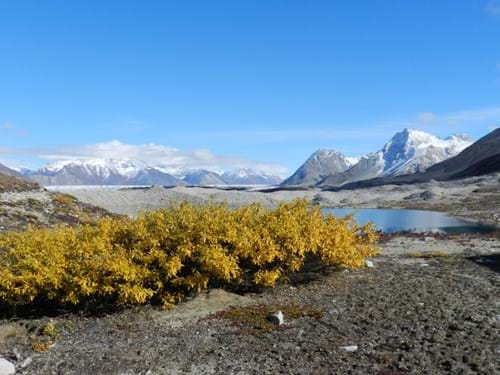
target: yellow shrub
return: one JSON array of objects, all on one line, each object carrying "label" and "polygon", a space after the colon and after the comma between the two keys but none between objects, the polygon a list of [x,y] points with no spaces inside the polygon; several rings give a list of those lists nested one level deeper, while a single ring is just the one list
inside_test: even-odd
[{"label": "yellow shrub", "polygon": [[83,226],[76,228],[58,227],[54,229],[31,229],[22,233],[7,233],[0,235],[0,301],[9,304],[23,304],[35,301],[51,301],[64,304],[97,303],[140,304],[155,300],[169,307],[191,292],[203,290],[211,284],[227,284],[240,282],[245,274],[257,285],[272,286],[281,278],[301,269],[308,255],[317,255],[326,265],[344,265],[350,267],[363,267],[365,258],[377,252],[374,243],[377,237],[371,226],[359,227],[351,217],[340,219],[333,216],[323,216],[319,208],[309,206],[305,199],[281,204],[276,210],[268,210],[257,204],[231,209],[221,203],[200,206],[184,203],[154,212],[143,213],[136,219],[103,219],[93,226]]}]

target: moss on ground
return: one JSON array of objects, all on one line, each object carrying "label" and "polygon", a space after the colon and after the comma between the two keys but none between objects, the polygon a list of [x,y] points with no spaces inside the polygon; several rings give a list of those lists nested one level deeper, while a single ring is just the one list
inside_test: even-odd
[{"label": "moss on ground", "polygon": [[[322,310],[311,306],[291,305],[253,305],[248,306],[233,308],[214,314],[211,318],[216,318],[228,320],[233,325],[240,329],[240,333],[247,334],[254,334],[260,332],[268,332],[274,330],[280,330],[288,327],[286,324],[293,320],[306,317],[315,319],[319,319],[324,315]],[[277,311],[281,311],[284,315],[285,325],[281,326],[274,324],[267,319],[268,315]]]}]

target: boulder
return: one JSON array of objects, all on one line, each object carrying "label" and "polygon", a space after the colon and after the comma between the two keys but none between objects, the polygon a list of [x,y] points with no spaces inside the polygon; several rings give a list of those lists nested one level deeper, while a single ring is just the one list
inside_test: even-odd
[{"label": "boulder", "polygon": [[0,375],[12,375],[16,372],[14,364],[7,360],[3,358],[0,358]]}]

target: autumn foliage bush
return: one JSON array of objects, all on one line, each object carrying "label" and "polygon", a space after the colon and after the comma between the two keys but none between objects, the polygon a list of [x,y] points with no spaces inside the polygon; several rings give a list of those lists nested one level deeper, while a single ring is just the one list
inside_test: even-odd
[{"label": "autumn foliage bush", "polygon": [[196,205],[184,203],[153,212],[145,212],[135,219],[103,219],[96,224],[70,228],[61,226],[53,229],[31,229],[25,232],[0,234],[0,302],[12,305],[27,304],[40,301],[75,305],[105,301],[117,305],[157,302],[169,307],[190,293],[202,290],[211,285],[226,285],[248,280],[259,286],[274,286],[277,281],[302,268],[307,256],[315,256],[327,265],[343,265],[353,268],[364,266],[365,258],[376,253],[375,241],[377,236],[370,225],[360,226],[350,217],[342,218],[322,214],[318,207],[311,207],[304,199],[282,204],[276,210],[266,209],[257,203],[232,210],[223,204]]}]

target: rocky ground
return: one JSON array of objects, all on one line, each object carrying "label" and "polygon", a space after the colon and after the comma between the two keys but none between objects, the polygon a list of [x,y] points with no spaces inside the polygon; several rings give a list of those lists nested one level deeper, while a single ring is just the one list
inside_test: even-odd
[{"label": "rocky ground", "polygon": [[228,203],[231,207],[256,202],[272,207],[276,206],[280,201],[304,197],[324,207],[389,208],[411,208],[437,210],[483,222],[500,224],[500,173],[490,175],[446,182],[433,181],[419,184],[398,186],[392,185],[353,190],[345,190],[334,192],[315,189],[289,190],[267,190],[249,189],[245,190],[221,188],[186,187],[164,188],[160,187],[121,189],[110,189],[60,188],[61,191],[73,194],[83,202],[108,209],[113,212],[134,216],[140,211],[160,208],[169,205],[172,201],[185,200],[196,202],[214,201]]},{"label": "rocky ground", "polygon": [[0,231],[12,231],[25,230],[28,226],[41,227],[52,227],[59,224],[64,225],[73,225],[90,223],[102,217],[117,216],[105,210],[79,201],[72,196],[67,194],[56,192],[51,192],[38,188],[30,190],[8,191],[0,192]]},{"label": "rocky ground", "polygon": [[[169,311],[150,306],[130,308],[104,316],[63,315],[31,319],[5,320],[0,323],[0,355],[15,365],[19,374],[317,374],[497,374],[500,370],[500,276],[500,240],[496,238],[473,238],[469,236],[456,236],[451,239],[393,237],[381,244],[383,251],[381,255],[372,259],[373,267],[355,271],[340,269],[310,269],[291,278],[290,282],[260,293],[248,293],[243,296],[218,290],[202,295]],[[285,311],[285,326],[264,326],[265,315],[248,317],[257,305]],[[215,313],[227,309],[230,305],[237,306],[236,314]],[[294,312],[303,310],[306,316],[293,319]]]},{"label": "rocky ground", "polygon": [[[25,316],[0,320],[0,374],[10,366],[19,374],[47,375],[52,374],[319,374],[500,374],[500,237],[497,233],[486,236],[471,235],[453,236],[416,234],[383,236],[380,242],[382,254],[370,260],[369,267],[360,270],[326,269],[312,265],[308,269],[275,288],[260,291],[216,290],[201,294],[169,311],[153,306],[132,307],[98,316],[63,312],[50,316]],[[304,196],[323,206],[350,207],[404,207],[436,209],[490,222],[499,222],[499,174],[452,183],[430,183],[404,187],[393,186],[334,193],[315,190],[266,192],[193,188],[161,188],[113,190],[105,189],[84,189],[71,192],[87,204],[100,205],[119,213],[134,215],[141,209],[151,209],[167,205],[175,199],[227,201],[231,206],[256,201],[272,206],[283,200]],[[30,198],[51,204],[26,192],[19,201],[14,193],[0,195],[0,201],[24,207]],[[267,313],[276,310],[284,311],[285,325],[276,326],[266,322]]]}]

